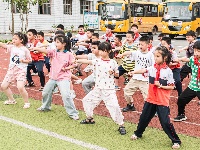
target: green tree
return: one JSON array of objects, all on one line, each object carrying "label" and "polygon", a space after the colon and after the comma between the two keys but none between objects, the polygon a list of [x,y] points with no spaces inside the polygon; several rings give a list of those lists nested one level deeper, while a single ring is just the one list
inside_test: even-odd
[{"label": "green tree", "polygon": [[[49,0],[4,0],[4,1],[9,3],[9,5],[11,5],[12,21],[12,27],[11,31],[13,35],[14,33],[14,14],[13,16],[14,12],[14,7],[16,7],[16,11],[17,10],[19,11],[19,15],[21,22],[21,32],[26,32],[28,28],[28,21],[29,13],[31,13],[30,8],[30,7],[38,4],[41,5]],[[24,22],[25,20],[25,25],[24,26]],[[25,15],[25,19],[24,18]]]}]

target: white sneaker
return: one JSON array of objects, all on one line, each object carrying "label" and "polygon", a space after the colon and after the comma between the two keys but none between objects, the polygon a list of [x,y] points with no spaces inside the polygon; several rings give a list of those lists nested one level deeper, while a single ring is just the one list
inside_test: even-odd
[{"label": "white sneaker", "polygon": [[75,92],[76,91],[72,90],[71,89],[70,93],[73,100],[76,96]]},{"label": "white sneaker", "polygon": [[25,109],[31,108],[30,107],[30,103],[25,103],[23,107]]},{"label": "white sneaker", "polygon": [[131,137],[131,140],[137,140],[138,138],[134,133]]},{"label": "white sneaker", "polygon": [[178,143],[174,143],[172,147],[172,149],[179,149],[180,148],[180,144]]},{"label": "white sneaker", "polygon": [[82,83],[82,79],[77,79],[79,80],[75,80],[74,84],[81,84]]}]

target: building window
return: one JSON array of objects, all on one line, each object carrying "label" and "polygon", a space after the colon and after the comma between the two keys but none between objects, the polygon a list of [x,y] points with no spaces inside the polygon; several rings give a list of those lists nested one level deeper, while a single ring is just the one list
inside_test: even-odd
[{"label": "building window", "polygon": [[80,3],[80,14],[83,14],[83,12],[90,12],[91,10],[91,4],[92,2],[84,0],[81,0]]},{"label": "building window", "polygon": [[64,14],[72,15],[72,0],[63,0],[63,8],[64,6],[63,11],[64,9]]},{"label": "building window", "polygon": [[[18,8],[17,7],[15,3],[14,6],[13,13],[18,14],[16,13],[20,13],[20,9]],[[23,14],[26,14],[26,11],[23,11]],[[12,11],[12,10],[11,9],[11,11]]]},{"label": "building window", "polygon": [[38,5],[38,14],[51,14],[51,1],[49,0],[48,1],[42,4],[43,5]]}]

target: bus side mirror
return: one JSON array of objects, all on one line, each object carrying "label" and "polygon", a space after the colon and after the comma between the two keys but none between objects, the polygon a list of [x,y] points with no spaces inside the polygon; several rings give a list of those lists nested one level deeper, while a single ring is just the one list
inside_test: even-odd
[{"label": "bus side mirror", "polygon": [[98,6],[100,5],[96,4],[96,10],[98,10]]},{"label": "bus side mirror", "polygon": [[122,7],[122,11],[125,11],[125,4],[123,2]]},{"label": "bus side mirror", "polygon": [[193,2],[191,2],[188,8],[190,12],[191,11],[192,11]]}]

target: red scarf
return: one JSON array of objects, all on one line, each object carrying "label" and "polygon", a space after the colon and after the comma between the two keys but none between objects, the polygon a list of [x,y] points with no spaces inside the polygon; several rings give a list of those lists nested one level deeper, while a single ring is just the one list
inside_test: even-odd
[{"label": "red scarf", "polygon": [[153,46],[152,44],[149,44],[148,49],[149,52]]},{"label": "red scarf", "polygon": [[194,56],[194,64],[198,66],[197,77],[197,85],[199,88],[198,83],[200,80],[200,66],[199,59],[198,58]]},{"label": "red scarf", "polygon": [[134,41],[141,35],[139,33],[135,33],[134,40]]},{"label": "red scarf", "polygon": [[111,32],[107,34],[106,35],[106,40],[108,43],[109,38],[113,36],[112,32]]},{"label": "red scarf", "polygon": [[[163,65],[154,64],[154,69],[155,67],[157,71],[156,72],[156,76],[154,82],[157,81],[159,81],[160,75],[160,70],[163,68],[167,68],[168,67],[166,63],[161,64]],[[157,91],[158,87],[155,85],[154,84],[153,90],[155,95],[157,95]]]},{"label": "red scarf", "polygon": [[79,32],[80,35],[84,35],[86,33],[84,32]]},{"label": "red scarf", "polygon": [[40,40],[41,43],[45,42],[44,41],[44,39]]}]

